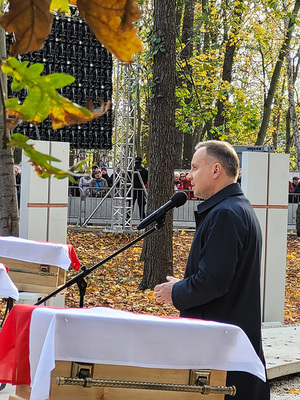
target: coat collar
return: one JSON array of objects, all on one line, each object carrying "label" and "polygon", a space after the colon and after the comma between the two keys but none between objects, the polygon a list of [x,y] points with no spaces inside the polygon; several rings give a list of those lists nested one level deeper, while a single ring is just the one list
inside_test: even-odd
[{"label": "coat collar", "polygon": [[199,215],[204,212],[210,209],[228,197],[240,195],[243,195],[243,192],[239,183],[234,183],[227,186],[218,192],[208,199],[199,204],[197,214]]}]

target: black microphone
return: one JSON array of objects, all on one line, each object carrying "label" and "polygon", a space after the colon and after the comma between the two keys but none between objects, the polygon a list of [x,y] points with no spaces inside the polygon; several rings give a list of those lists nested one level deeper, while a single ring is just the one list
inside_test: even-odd
[{"label": "black microphone", "polygon": [[154,222],[160,222],[160,220],[164,217],[166,213],[175,207],[177,208],[185,204],[187,200],[187,196],[185,192],[179,191],[172,196],[170,200],[143,220],[137,227],[138,230],[146,228],[149,225]]}]

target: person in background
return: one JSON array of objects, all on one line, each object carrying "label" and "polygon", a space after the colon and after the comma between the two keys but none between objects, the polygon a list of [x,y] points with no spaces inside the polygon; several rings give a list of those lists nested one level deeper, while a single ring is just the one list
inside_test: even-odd
[{"label": "person in background", "polygon": [[98,165],[94,165],[91,167],[92,171],[92,178],[95,178],[95,172],[99,170],[99,169]]},{"label": "person in background", "polygon": [[[265,362],[262,345],[261,327],[260,280],[262,241],[262,235],[259,222],[253,209],[237,181],[239,166],[239,159],[233,147],[226,142],[210,140],[197,145],[191,164],[191,170],[189,174],[195,197],[205,199],[198,207],[196,215],[196,229],[185,271],[184,279],[180,280],[171,276],[166,277],[166,282],[157,285],[154,289],[154,299],[159,303],[172,304],[179,310],[182,317],[203,319],[237,325],[246,333],[264,366]],[[269,384],[246,372],[228,371],[227,376],[227,385],[235,385],[237,390],[235,400],[270,400]],[[229,400],[229,396],[224,397]]]},{"label": "person in background", "polygon": [[193,195],[191,182],[187,179],[187,174],[184,172],[180,172],[179,180],[180,182],[180,189],[178,190],[184,190],[187,195],[188,199],[193,199],[194,197]]},{"label": "person in background", "polygon": [[146,188],[148,181],[148,170],[142,166],[142,158],[140,157],[136,157],[135,160],[134,172],[133,187],[133,209],[136,201],[136,199],[138,203],[140,219],[144,219],[146,216],[146,210],[145,212],[146,204],[146,197],[143,188],[144,185]]},{"label": "person in background", "polygon": [[[292,184],[290,181],[289,184],[289,203],[299,203],[300,190],[300,186],[299,184],[300,178],[296,176],[295,175],[292,179]],[[290,193],[294,193],[294,194],[292,194]],[[295,194],[295,193],[299,193],[297,194]]]},{"label": "person in background", "polygon": [[88,170],[86,170],[85,173],[85,175],[80,178],[79,182],[79,186],[81,198],[82,200],[89,196],[90,196],[91,192],[90,191],[92,180],[92,171]]},{"label": "person in background", "polygon": [[109,188],[110,187],[112,186],[112,177],[108,175],[107,171],[107,167],[108,166],[105,165],[101,166],[101,168],[102,178],[106,180]]},{"label": "person in background", "polygon": [[179,172],[174,172],[174,192],[175,192],[182,189],[180,180],[180,176]]},{"label": "person in background", "polygon": [[241,184],[242,175],[242,171],[240,167],[237,180],[237,183]]},{"label": "person in background", "polygon": [[98,170],[99,171],[95,171],[95,177],[96,178],[92,179],[91,186],[91,193],[92,195],[96,195],[98,197],[103,197],[106,193],[108,186],[106,179],[105,180],[102,176],[102,172]]},{"label": "person in background", "polygon": [[18,207],[20,207],[20,198],[21,180],[21,176],[19,168],[17,165],[14,165],[15,178],[17,194]]}]

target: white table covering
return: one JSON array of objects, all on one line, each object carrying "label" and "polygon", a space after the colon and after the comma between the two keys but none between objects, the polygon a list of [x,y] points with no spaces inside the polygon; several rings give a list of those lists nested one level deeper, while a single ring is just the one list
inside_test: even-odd
[{"label": "white table covering", "polygon": [[55,360],[61,360],[116,365],[126,365],[151,368],[194,369],[206,368],[211,369],[245,371],[253,374],[265,381],[265,372],[262,364],[245,333],[237,326],[213,322],[180,318],[167,318],[131,313],[107,308],[75,309],[54,309],[43,307],[38,307],[33,311],[31,320],[29,350],[31,386],[31,395],[30,400],[45,400],[49,395],[51,370],[55,368]]},{"label": "white table covering", "polygon": [[0,296],[6,297],[10,297],[17,301],[19,300],[19,293],[17,288],[9,276],[7,272],[7,267],[4,266],[4,264],[0,263]]},{"label": "white table covering", "polygon": [[0,257],[10,258],[27,262],[56,266],[66,270],[69,268],[71,261],[68,255],[69,252],[68,245],[45,242],[41,242],[10,236],[2,236],[0,239]]}]

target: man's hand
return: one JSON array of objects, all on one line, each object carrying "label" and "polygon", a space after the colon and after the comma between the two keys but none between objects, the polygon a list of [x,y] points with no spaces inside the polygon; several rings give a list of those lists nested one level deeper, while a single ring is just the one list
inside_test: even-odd
[{"label": "man's hand", "polygon": [[153,297],[157,303],[173,304],[172,299],[172,289],[174,284],[180,280],[172,276],[167,276],[166,278],[168,282],[163,283],[155,286],[154,291]]}]

